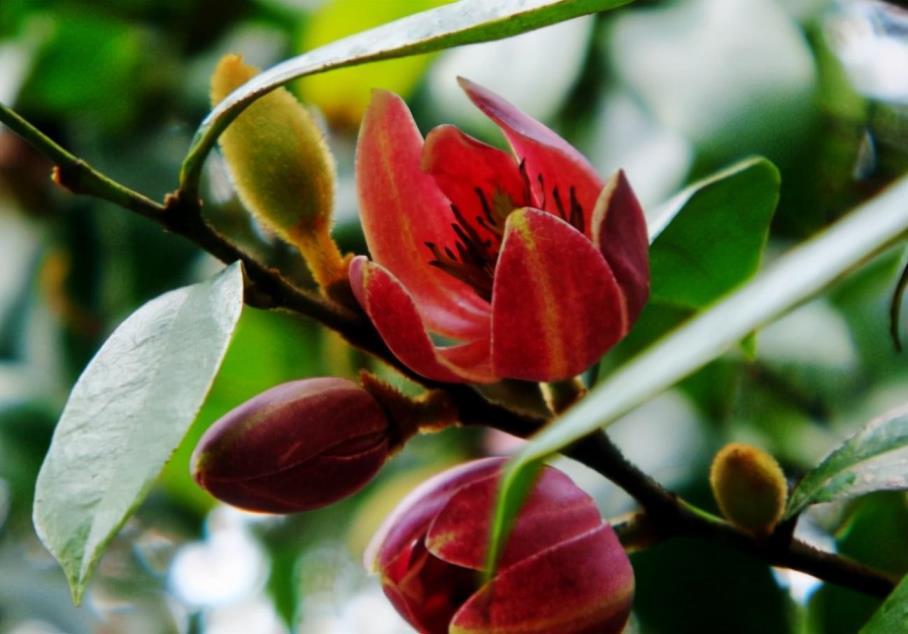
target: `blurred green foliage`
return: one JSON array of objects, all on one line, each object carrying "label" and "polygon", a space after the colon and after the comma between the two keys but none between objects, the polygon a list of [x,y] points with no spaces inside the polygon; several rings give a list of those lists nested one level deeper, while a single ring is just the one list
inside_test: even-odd
[{"label": "blurred green foliage", "polygon": [[[108,631],[181,631],[250,617],[247,632],[289,627],[328,632],[401,632],[358,565],[364,540],[399,495],[439,467],[509,445],[499,437],[458,429],[411,443],[361,495],[334,508],[281,520],[229,514],[193,485],[187,470],[193,442],[212,421],[241,401],[281,381],[320,374],[351,375],[372,362],[308,321],[247,308],[218,379],[190,434],[160,479],[160,485],[106,554],[85,607],[71,608],[62,574],[37,542],[29,520],[34,479],[68,390],[105,336],[137,306],[166,290],[206,277],[218,267],[184,241],[105,203],[72,197],[51,187],[46,161],[12,135],[0,131],[0,569],[18,582],[0,581],[0,633],[37,622],[68,632],[88,632],[106,618]],[[650,209],[689,182],[754,153],[767,154],[781,170],[781,200],[773,221],[768,258],[821,228],[908,170],[908,95],[885,83],[885,70],[863,69],[864,77],[882,77],[875,88],[857,84],[848,52],[886,38],[906,49],[905,30],[879,30],[886,3],[776,0],[679,0],[638,3],[594,22],[578,61],[546,53],[529,73],[479,46],[463,49],[492,69],[493,90],[529,84],[558,104],[546,121],[587,152],[604,172],[624,165]],[[207,79],[219,55],[231,50],[264,67],[344,32],[349,20],[307,31],[350,3],[309,0],[0,0],[0,101],[14,106],[69,149],[125,183],[157,199],[175,187],[179,163],[207,106]],[[830,293],[758,334],[754,357],[732,352],[678,386],[679,401],[690,406],[707,452],[732,439],[756,443],[775,453],[792,479],[812,467],[827,450],[870,418],[908,400],[908,371],[887,336],[887,301],[904,256],[895,250],[858,271]],[[841,588],[785,578],[759,562],[703,542],[688,540],[665,544],[633,558],[638,579],[636,619],[639,632],[855,632],[879,603]],[[338,235],[345,248],[362,252],[351,173],[356,118],[368,89],[378,82],[411,93],[415,117],[424,127],[440,118],[426,87],[454,81],[442,74],[448,51],[430,59],[321,77],[298,90],[325,109],[328,136],[339,162]],[[899,574],[908,571],[908,513],[905,494],[889,493],[817,508],[801,520],[804,537]],[[233,195],[222,164],[213,156],[206,171],[206,213],[220,229],[303,285],[309,279],[298,257],[251,222]],[[664,470],[667,484],[707,507],[705,455],[679,455]],[[678,322],[678,310],[664,306],[648,309],[625,350]],[[664,435],[654,428],[634,439],[632,456],[663,455]],[[624,510],[610,485],[596,485],[608,513]],[[258,561],[267,571],[259,582],[248,568],[224,569],[225,561]],[[579,79],[550,95],[551,77],[572,74]],[[857,42],[848,26],[863,25],[872,36]],[[438,3],[400,3],[389,15]],[[541,55],[531,36],[519,56]],[[531,112],[549,107],[524,98],[517,104]],[[361,629],[356,610],[371,614],[371,630]],[[233,578],[245,571],[251,580],[245,587]]]}]

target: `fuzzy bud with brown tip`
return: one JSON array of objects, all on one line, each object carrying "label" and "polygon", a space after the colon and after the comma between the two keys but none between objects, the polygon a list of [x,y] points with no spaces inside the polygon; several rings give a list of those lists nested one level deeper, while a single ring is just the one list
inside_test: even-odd
[{"label": "fuzzy bud with brown tip", "polygon": [[[346,264],[330,235],[336,178],[334,161],[321,131],[308,111],[286,89],[278,88],[256,100],[233,121],[220,137],[220,144],[240,199],[261,223],[285,240],[299,248],[317,282],[328,294],[338,284],[346,285]],[[237,55],[226,55],[219,63],[211,79],[211,101],[214,106],[258,73],[258,69],[248,65]]]},{"label": "fuzzy bud with brown tip", "polygon": [[710,483],[715,498],[722,513],[732,524],[757,536],[764,537],[770,535],[783,515],[787,497],[787,484],[783,471],[773,457],[761,449],[741,443],[731,443],[722,448],[715,456],[710,470]]}]

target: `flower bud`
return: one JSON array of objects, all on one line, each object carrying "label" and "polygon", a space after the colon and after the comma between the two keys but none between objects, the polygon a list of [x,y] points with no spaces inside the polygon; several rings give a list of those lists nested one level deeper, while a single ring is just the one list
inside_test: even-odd
[{"label": "flower bud", "polygon": [[[265,226],[300,249],[317,281],[324,289],[346,275],[346,266],[330,235],[334,199],[335,173],[334,161],[321,132],[308,111],[285,89],[279,88],[255,101],[232,122],[220,137],[220,144],[241,201]],[[238,55],[226,55],[218,65],[211,79],[211,102],[215,105],[259,72],[256,68],[246,65]]]},{"label": "flower bud", "polygon": [[621,632],[630,614],[634,584],[633,571],[627,556],[610,526],[601,519],[593,501],[564,474],[548,466],[543,470],[515,522],[494,577],[484,586],[481,581],[503,459],[492,458],[471,462],[438,475],[415,490],[392,513],[372,541],[366,555],[367,565],[380,575],[385,593],[397,610],[417,630],[426,634],[507,632],[576,634],[590,632],[605,634]]},{"label": "flower bud", "polygon": [[224,415],[203,435],[193,455],[193,476],[199,484],[220,500],[247,510],[275,513],[290,513],[322,507],[352,494],[370,481],[389,455],[389,425],[384,412],[369,392],[347,380],[336,378],[313,378],[286,383],[267,390]]},{"label": "flower bud", "polygon": [[758,536],[767,536],[772,532],[784,513],[787,495],[787,485],[784,473],[774,458],[763,450],[742,443],[730,443],[723,448],[715,455],[710,472],[710,483],[714,496],[723,515],[736,526]]}]

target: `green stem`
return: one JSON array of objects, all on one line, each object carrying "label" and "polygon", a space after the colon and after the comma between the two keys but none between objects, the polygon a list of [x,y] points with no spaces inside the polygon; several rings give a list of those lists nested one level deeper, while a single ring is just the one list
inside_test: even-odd
[{"label": "green stem", "polygon": [[74,193],[86,195],[105,200],[150,218],[154,219],[164,211],[164,206],[113,180],[95,169],[86,162],[67,151],[7,106],[0,104],[0,121],[42,153],[56,165],[53,174],[54,181]]}]

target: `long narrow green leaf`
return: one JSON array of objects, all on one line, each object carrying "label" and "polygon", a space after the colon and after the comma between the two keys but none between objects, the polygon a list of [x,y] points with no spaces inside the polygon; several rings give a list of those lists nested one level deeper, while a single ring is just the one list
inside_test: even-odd
[{"label": "long narrow green leaf", "polygon": [[806,474],[795,488],[789,500],[786,517],[795,515],[808,505],[848,497],[879,490],[908,490],[908,406],[903,406],[871,421],[824,458],[818,466]]},{"label": "long narrow green leaf", "polygon": [[434,51],[461,45],[500,39],[584,15],[621,6],[634,0],[463,0],[413,15],[332,43],[280,63],[250,81],[223,100],[202,122],[183,165],[181,176],[181,190],[194,195],[202,163],[221,132],[250,103],[279,86],[299,77],[368,62]]},{"label": "long narrow green leaf", "polygon": [[860,630],[860,634],[905,634],[908,630],[908,576],[905,576],[896,588],[872,617],[868,623]]},{"label": "long narrow green leaf", "polygon": [[[892,244],[908,230],[908,177],[903,177],[881,194],[859,207],[827,230],[777,261],[774,266],[705,312],[687,322],[618,369],[562,417],[537,435],[513,458],[503,477],[494,527],[507,527],[510,523],[509,513],[515,508],[513,490],[520,490],[524,479],[533,473],[535,464],[589,433],[607,425],[717,357],[743,337],[813,296],[866,260]],[[492,537],[496,542],[507,536],[497,530]]]},{"label": "long narrow green leaf", "polygon": [[34,523],[41,540],[59,562],[68,579],[75,603],[79,602],[89,578],[106,545],[147,494],[158,473],[182,439],[199,410],[220,365],[242,309],[244,279],[238,262],[208,281],[166,293],[142,306],[115,330],[83,372],[69,397],[37,480],[34,507]]}]

